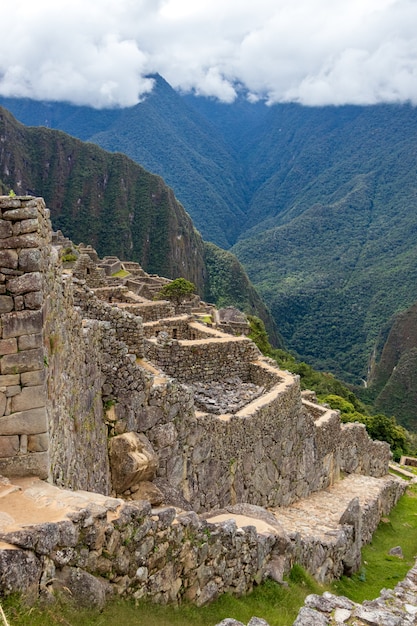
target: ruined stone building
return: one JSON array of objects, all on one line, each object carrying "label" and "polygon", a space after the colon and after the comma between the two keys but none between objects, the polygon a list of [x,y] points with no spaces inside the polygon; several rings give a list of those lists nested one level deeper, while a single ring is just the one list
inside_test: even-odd
[{"label": "ruined stone building", "polygon": [[[62,254],[69,241],[52,233],[48,212],[42,199],[29,197],[0,197],[0,473],[3,477],[1,500],[23,497],[37,509],[36,522],[16,520],[4,505],[0,519],[0,589],[5,593],[16,590],[37,595],[48,594],[58,587],[91,589],[90,601],[101,603],[113,591],[138,598],[148,596],[162,602],[180,602],[182,597],[202,605],[224,591],[242,594],[267,575],[278,578],[298,561],[322,581],[359,568],[361,543],[369,541],[381,516],[389,511],[403,491],[403,483],[388,476],[389,445],[370,440],[362,424],[341,424],[339,414],[302,395],[298,377],[278,369],[275,363],[263,357],[245,333],[245,319],[228,316],[215,325],[214,309],[196,298],[178,310],[171,302],[154,299],[168,279],[147,275],[139,265],[110,257],[100,260],[91,246],[78,246],[73,264],[62,264]],[[328,506],[324,525],[313,516]],[[224,333],[225,326],[242,334]],[[213,323],[201,322],[210,315]]]}]

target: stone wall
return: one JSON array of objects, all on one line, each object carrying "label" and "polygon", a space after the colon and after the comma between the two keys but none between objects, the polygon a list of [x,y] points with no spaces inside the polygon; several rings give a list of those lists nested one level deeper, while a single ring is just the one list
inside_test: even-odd
[{"label": "stone wall", "polygon": [[55,265],[51,263],[47,276],[48,294],[46,299],[44,331],[47,338],[46,364],[48,399],[47,405],[50,443],[50,479],[56,484],[64,487],[109,493],[111,489],[107,445],[107,429],[103,419],[102,386],[105,380],[102,370],[101,346],[103,339],[103,330],[99,323],[83,321],[81,314],[74,306],[72,280],[62,276],[60,263],[57,258]]},{"label": "stone wall", "polygon": [[82,285],[79,285],[75,292],[75,304],[81,308],[84,316],[90,319],[95,319],[109,322],[116,333],[117,340],[125,343],[130,353],[134,354],[139,358],[143,357],[144,353],[143,340],[143,331],[141,318],[132,314],[125,310],[107,303],[98,299],[93,291]]},{"label": "stone wall", "polygon": [[48,211],[41,199],[0,197],[0,307],[1,319],[0,366],[0,474],[19,475],[28,471],[46,478],[49,471],[48,450],[47,399],[45,385],[45,338],[43,330],[45,287],[45,274],[49,261],[51,229]]},{"label": "stone wall", "polygon": [[260,353],[258,349],[252,341],[246,338],[231,338],[225,335],[223,339],[217,338],[213,341],[207,340],[184,341],[170,340],[164,344],[159,342],[155,339],[145,339],[145,353],[148,359],[156,364],[169,375],[181,381],[195,381],[220,380],[225,377],[239,375],[244,381],[247,377],[248,363],[258,358]]}]

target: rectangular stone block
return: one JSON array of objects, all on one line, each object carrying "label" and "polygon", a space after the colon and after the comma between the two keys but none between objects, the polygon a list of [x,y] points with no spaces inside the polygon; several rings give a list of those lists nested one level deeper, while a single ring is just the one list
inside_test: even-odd
[{"label": "rectangular stone block", "polygon": [[48,450],[49,444],[49,437],[47,433],[42,433],[44,434],[34,435],[28,436],[27,447],[28,452],[43,452]]},{"label": "rectangular stone block", "polygon": [[[8,222],[1,219],[0,220],[0,239],[10,238],[11,237],[13,233],[12,229],[12,225]],[[9,247],[13,247],[15,246],[11,246]],[[4,246],[7,247],[9,246]]]},{"label": "rectangular stone block", "polygon": [[21,201],[19,198],[7,196],[0,196],[0,209],[4,209],[6,211],[12,209],[21,207]]},{"label": "rectangular stone block", "polygon": [[2,268],[17,269],[18,265],[18,254],[16,250],[9,249],[11,250],[0,250],[0,267]]},{"label": "rectangular stone block", "polygon": [[16,374],[41,369],[45,366],[44,361],[44,354],[42,348],[38,348],[36,349],[23,351],[16,354],[8,355],[3,356],[0,363],[0,368],[1,374]]},{"label": "rectangular stone block", "polygon": [[35,232],[38,230],[39,226],[39,222],[37,218],[33,219],[30,219],[22,220],[20,224],[21,233],[24,234],[28,233]]},{"label": "rectangular stone block", "polygon": [[16,338],[12,338],[8,339],[0,339],[0,356],[8,354],[12,354],[17,353],[18,349],[17,346],[17,342]]},{"label": "rectangular stone block", "polygon": [[21,381],[21,386],[29,386],[40,385],[44,383],[46,379],[46,370],[47,369],[43,368],[35,371],[25,372],[20,375]]},{"label": "rectangular stone block", "polygon": [[14,385],[6,388],[6,393],[5,391],[6,398],[11,398],[21,393],[21,389],[20,385]]},{"label": "rectangular stone block", "polygon": [[43,278],[41,272],[30,272],[18,277],[7,280],[6,287],[11,294],[17,295],[21,295],[29,292],[40,291],[43,285]]},{"label": "rectangular stone block", "polygon": [[3,211],[3,216],[2,216],[4,220],[9,220],[13,221],[31,219],[37,219],[38,215],[38,210],[36,206],[30,207],[26,206],[19,208],[11,208],[13,209]]},{"label": "rectangular stone block", "polygon": [[34,291],[24,295],[24,304],[26,309],[37,310],[41,308],[43,303],[43,293],[40,291]]},{"label": "rectangular stone block", "polygon": [[0,474],[7,477],[13,477],[36,476],[42,479],[47,479],[49,476],[49,456],[48,452],[40,452],[38,453],[29,453],[26,455],[18,455],[13,457],[9,457],[4,459],[0,459]]},{"label": "rectangular stone block", "polygon": [[1,295],[0,298],[0,314],[4,314],[13,311],[14,307],[14,301],[12,297],[7,295]]},{"label": "rectangular stone block", "polygon": [[3,315],[2,321],[3,323],[3,338],[6,339],[12,337],[17,337],[23,335],[42,333],[43,320],[42,311],[19,311],[17,312],[13,312]]},{"label": "rectangular stone block", "polygon": [[[21,335],[18,339],[18,348],[20,351],[37,348],[42,347],[42,336],[41,332],[36,334],[26,335]],[[1,340],[0,343],[1,346]],[[5,341],[7,340],[2,340]]]},{"label": "rectangular stone block", "polygon": [[20,435],[24,434],[29,435],[44,433],[47,431],[47,419],[46,408],[43,407],[35,409],[12,414],[0,418],[0,435]]},{"label": "rectangular stone block", "polygon": [[3,391],[8,388],[3,387],[1,392],[0,393],[0,416],[2,416],[5,414],[7,405],[7,400],[6,393]]},{"label": "rectangular stone block", "polygon": [[11,374],[9,375],[0,375],[0,387],[6,387],[20,384],[20,375],[18,374]]},{"label": "rectangular stone block", "polygon": [[21,250],[19,254],[19,266],[20,270],[27,272],[31,272],[38,271],[42,269],[42,257],[41,250],[32,248]]},{"label": "rectangular stone block", "polygon": [[15,456],[19,451],[19,438],[18,434],[13,436],[0,436],[0,458],[5,458]]},{"label": "rectangular stone block", "polygon": [[39,386],[25,387],[22,388],[21,393],[12,397],[12,403],[11,407],[12,413],[28,410],[45,406],[46,402],[46,397],[44,384]]},{"label": "rectangular stone block", "polygon": [[11,237],[0,238],[0,249],[19,248],[35,248],[39,246],[41,242],[39,237],[37,233],[30,233],[28,234],[24,234]]}]

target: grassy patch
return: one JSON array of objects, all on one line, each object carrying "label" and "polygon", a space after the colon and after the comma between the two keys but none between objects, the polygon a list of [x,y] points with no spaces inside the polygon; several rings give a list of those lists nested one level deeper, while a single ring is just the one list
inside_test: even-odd
[{"label": "grassy patch", "polygon": [[[362,570],[350,578],[344,577],[332,585],[334,593],[346,596],[357,602],[374,599],[379,596],[381,588],[392,588],[403,579],[409,570],[414,564],[417,554],[417,485],[410,485],[406,492],[388,518],[384,518],[379,525],[371,543],[362,549]],[[389,549],[400,545],[404,555],[404,559],[388,555]]]},{"label": "grassy patch", "polygon": [[324,589],[299,567],[295,565],[288,579],[288,587],[269,581],[255,588],[254,592],[240,599],[226,594],[210,605],[200,608],[186,604],[180,607],[170,607],[141,602],[136,606],[133,601],[119,599],[108,604],[103,612],[83,609],[75,609],[66,605],[58,604],[41,609],[37,607],[24,607],[14,598],[4,600],[4,608],[7,616],[13,626],[80,626],[112,626],[117,623],[126,626],[138,626],[142,624],[149,626],[213,626],[227,617],[232,617],[247,624],[253,616],[263,617],[271,626],[288,626],[293,623],[308,593],[321,593]]},{"label": "grassy patch", "polygon": [[112,274],[111,277],[122,278],[126,277],[126,276],[130,275],[130,272],[124,269],[120,269],[119,271]]}]

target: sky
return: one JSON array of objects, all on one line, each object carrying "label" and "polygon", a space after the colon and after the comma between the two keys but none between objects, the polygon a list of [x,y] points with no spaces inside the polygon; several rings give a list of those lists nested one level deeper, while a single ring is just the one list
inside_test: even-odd
[{"label": "sky", "polygon": [[176,89],[232,102],[240,92],[251,100],[264,99],[267,103],[296,102],[311,106],[326,105],[417,102],[417,0],[247,0],[7,0],[1,11],[2,26],[0,40],[0,95],[64,101],[101,108],[132,106],[147,96],[153,85],[150,75],[159,73]]}]

